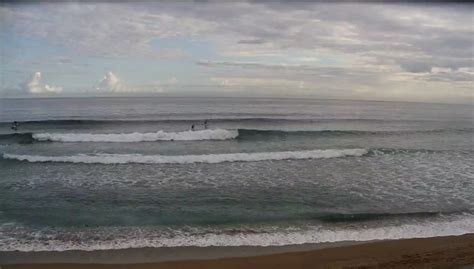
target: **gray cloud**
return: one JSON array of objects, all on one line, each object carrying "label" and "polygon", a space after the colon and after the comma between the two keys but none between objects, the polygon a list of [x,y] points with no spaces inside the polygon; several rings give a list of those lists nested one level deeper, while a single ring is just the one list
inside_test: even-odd
[{"label": "gray cloud", "polygon": [[262,39],[250,39],[246,40],[240,40],[236,43],[243,44],[261,44],[266,43],[266,41]]},{"label": "gray cloud", "polygon": [[68,64],[72,63],[72,59],[65,57],[61,57],[58,59],[59,63],[64,64]]},{"label": "gray cloud", "polygon": [[409,72],[417,73],[421,73],[428,72],[431,70],[432,64],[431,62],[425,61],[424,62],[420,61],[413,60],[409,60],[401,59],[399,65],[400,63],[401,68]]},{"label": "gray cloud", "polygon": [[[28,5],[25,9],[14,6],[2,7],[2,16],[17,29],[25,33],[40,35],[67,46],[76,47],[91,53],[99,53],[116,55],[133,53],[164,57],[168,54],[179,57],[176,51],[159,53],[151,48],[149,42],[152,38],[175,37],[203,37],[222,45],[221,50],[245,51],[258,55],[270,50],[285,51],[291,48],[310,51],[319,50],[328,50],[333,53],[352,54],[366,54],[372,52],[372,57],[379,58],[378,62],[384,62],[386,58],[383,52],[400,53],[399,57],[391,57],[392,62],[399,65],[407,71],[418,70],[424,64],[434,66],[449,66],[454,68],[467,67],[469,63],[464,59],[472,58],[473,48],[472,5],[467,4],[458,6],[414,5],[403,4],[397,5],[363,4],[293,3],[256,2],[214,3],[165,2],[161,3],[142,2],[132,6],[126,3],[94,3],[82,4],[72,3],[62,4],[59,9],[58,4]],[[420,64],[420,58],[429,59]]]},{"label": "gray cloud", "polygon": [[210,69],[211,81],[225,88],[235,88],[242,92],[264,95],[264,93],[280,94],[284,95],[289,93],[330,98],[340,98],[371,99],[433,101],[438,100],[457,102],[465,102],[471,100],[473,95],[472,88],[472,83],[474,79],[474,70],[470,68],[463,68],[456,70],[445,68],[434,68],[420,72],[395,72],[369,67],[365,68],[351,67],[319,67],[303,65],[282,65],[255,63],[199,61],[197,65]]},{"label": "gray cloud", "polygon": [[[50,42],[85,55],[122,57],[129,56],[147,59],[181,58],[190,56],[179,48],[158,49],[153,47],[151,41],[161,38],[183,38],[203,40],[211,44],[220,61],[201,61],[196,63],[201,67],[209,67],[208,75],[217,78],[239,78],[247,76],[253,78],[252,83],[262,83],[273,78],[289,81],[304,82],[305,87],[334,89],[332,91],[351,92],[353,88],[370,89],[365,92],[402,88],[402,81],[413,83],[413,87],[439,88],[449,94],[443,83],[452,83],[451,87],[467,88],[466,83],[472,82],[472,73],[464,71],[473,67],[474,36],[472,4],[439,5],[431,3],[412,4],[402,3],[385,5],[374,3],[351,3],[333,4],[327,3],[270,1],[242,2],[143,2],[136,3],[107,2],[24,5],[0,5],[0,14],[3,24],[24,35],[44,38]],[[432,72],[437,68],[449,68],[450,72]],[[273,64],[264,61],[271,58]],[[243,58],[239,63],[234,58]],[[235,85],[239,79],[233,79]]]}]

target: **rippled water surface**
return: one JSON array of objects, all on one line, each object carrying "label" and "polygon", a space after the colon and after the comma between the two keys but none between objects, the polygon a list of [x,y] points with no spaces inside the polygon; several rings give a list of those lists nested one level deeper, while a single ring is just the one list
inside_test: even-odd
[{"label": "rippled water surface", "polygon": [[[474,232],[474,142],[473,105],[459,105],[325,100],[214,98],[59,98],[55,99],[0,99],[0,250],[98,249],[151,246],[216,245],[276,245],[458,234]],[[17,131],[10,129],[11,121],[21,122]]]}]

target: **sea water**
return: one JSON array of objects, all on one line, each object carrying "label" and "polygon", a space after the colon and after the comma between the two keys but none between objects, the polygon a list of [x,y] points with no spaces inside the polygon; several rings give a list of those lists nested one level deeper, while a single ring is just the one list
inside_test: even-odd
[{"label": "sea water", "polygon": [[[139,247],[193,246],[263,246],[359,240],[455,235],[474,232],[474,106],[468,105],[296,99],[232,98],[114,98],[0,99],[0,251],[20,250],[25,251],[81,249],[85,250]],[[10,129],[12,121],[20,122],[17,130]]]}]

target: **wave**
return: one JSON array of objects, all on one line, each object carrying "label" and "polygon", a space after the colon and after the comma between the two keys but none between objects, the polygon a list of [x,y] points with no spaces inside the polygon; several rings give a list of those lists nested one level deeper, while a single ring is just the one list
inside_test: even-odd
[{"label": "wave", "polygon": [[[220,123],[225,122],[240,123],[253,123],[257,122],[276,123],[280,122],[285,123],[291,122],[308,123],[346,122],[373,122],[377,123],[396,122],[432,122],[435,120],[419,119],[391,119],[369,118],[314,118],[314,115],[309,115],[301,117],[301,115],[275,115],[273,116],[231,116],[225,117],[199,116],[174,118],[142,119],[97,119],[67,119],[45,120],[36,120],[20,121],[20,128],[22,126],[37,125],[35,126],[48,125],[58,126],[65,125],[81,125],[128,124],[142,124],[184,122],[184,123],[193,122],[201,122],[205,120],[211,123]],[[12,121],[0,121],[0,126],[10,127]]]},{"label": "wave", "polygon": [[331,213],[314,216],[310,218],[319,220],[323,222],[331,223],[348,222],[360,222],[365,221],[385,219],[399,218],[427,218],[439,216],[443,216],[459,214],[473,213],[468,210],[449,211],[426,211],[418,212],[396,213],[346,213],[348,214],[340,213]]},{"label": "wave", "polygon": [[397,221],[385,223],[375,226],[343,225],[345,226],[323,226],[319,225],[278,227],[274,225],[259,227],[241,225],[236,229],[227,229],[207,227],[166,228],[152,227],[104,227],[73,230],[63,228],[35,229],[18,225],[0,226],[0,231],[4,236],[0,241],[0,251],[51,251],[120,249],[150,247],[173,247],[194,246],[198,247],[221,246],[277,246],[350,241],[364,241],[388,239],[419,238],[459,235],[474,233],[474,216],[470,214],[464,214],[459,216],[453,216],[448,218],[441,216],[435,219]]},{"label": "wave", "polygon": [[33,135],[34,134],[27,132],[29,133],[14,133],[4,134],[0,134],[0,141],[3,143],[1,144],[7,143],[7,144],[11,143],[28,144],[34,142]]},{"label": "wave", "polygon": [[32,162],[56,162],[79,163],[117,164],[135,163],[154,164],[179,164],[202,163],[240,162],[247,162],[272,160],[303,159],[310,159],[333,158],[351,156],[363,156],[369,152],[365,149],[328,149],[324,150],[293,151],[271,152],[241,153],[217,154],[195,155],[152,155],[130,154],[96,154],[92,155],[84,154],[80,154],[68,156],[52,156],[30,155],[21,155],[4,153],[2,158]]},{"label": "wave", "polygon": [[438,129],[416,130],[383,130],[377,131],[355,130],[327,130],[329,129],[323,130],[270,130],[248,129],[238,129],[240,135],[304,135],[319,135],[323,136],[342,135],[401,135],[405,134],[428,133],[458,132],[470,132],[474,131],[474,128],[460,128],[456,129],[450,128],[445,129]]},{"label": "wave", "polygon": [[168,132],[162,131],[142,133],[138,132],[128,133],[29,133],[20,133],[0,134],[0,141],[4,142],[31,143],[35,141],[66,142],[141,142],[164,141],[220,140],[226,140],[238,138],[242,140],[262,137],[266,138],[273,137],[302,136],[366,136],[389,135],[397,135],[433,133],[456,132],[461,133],[474,131],[474,128],[463,128],[459,129],[444,129],[422,130],[386,131],[339,130],[309,130],[305,131],[297,130],[275,130],[241,129],[234,130],[226,129],[212,129],[192,131],[172,132]]},{"label": "wave", "polygon": [[[316,122],[339,121],[384,121],[382,122],[391,121],[406,121],[408,120],[375,119],[334,118],[323,118],[317,119],[309,117],[277,116],[259,117],[231,117],[220,117],[216,118],[210,117],[197,117],[166,119],[168,118],[158,119],[68,119],[46,120],[37,120],[19,121],[20,125],[28,125],[32,124],[37,125],[78,125],[101,124],[128,123],[149,123],[172,122],[178,122],[201,121],[207,120],[209,122],[220,122],[224,121],[233,122],[259,121],[268,122],[289,121],[306,122]],[[0,121],[0,125],[10,126],[12,122],[10,121]]]},{"label": "wave", "polygon": [[[306,118],[284,117],[229,117],[215,118],[197,117],[199,118],[189,117],[191,118],[157,119],[109,119],[111,120],[103,119],[94,120],[92,119],[85,119],[53,120],[44,120],[22,121],[20,123],[20,128],[32,126],[57,126],[76,127],[113,125],[150,125],[172,123],[182,123],[191,124],[206,121],[211,124],[230,123],[238,124],[239,123],[317,123],[332,122],[336,121],[347,122],[374,122],[393,121],[391,120],[363,119],[318,119]],[[0,122],[0,127],[4,127],[9,128],[12,123],[3,121],[4,122]]]},{"label": "wave", "polygon": [[152,133],[141,133],[137,132],[131,133],[109,134],[76,133],[36,133],[32,135],[32,138],[39,141],[71,142],[132,142],[167,141],[171,141],[175,140],[180,141],[203,140],[222,140],[233,139],[238,136],[238,131],[234,130],[216,129],[190,131],[176,132],[168,132],[160,131]]}]

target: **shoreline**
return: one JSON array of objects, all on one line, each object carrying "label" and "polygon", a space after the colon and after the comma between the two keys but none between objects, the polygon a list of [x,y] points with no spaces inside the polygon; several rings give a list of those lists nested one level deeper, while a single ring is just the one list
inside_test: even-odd
[{"label": "shoreline", "polygon": [[151,247],[97,250],[76,250],[54,251],[0,251],[0,265],[29,263],[33,264],[46,263],[51,264],[55,263],[114,264],[151,263],[161,262],[191,260],[207,260],[227,258],[245,257],[249,257],[317,250],[322,249],[363,244],[385,240],[372,240],[370,241],[348,241],[317,243],[310,243],[295,245],[269,246],[208,246],[204,247],[194,246],[166,247]]},{"label": "shoreline", "polygon": [[474,265],[474,234],[464,234],[466,235],[392,240],[345,242],[283,246],[257,247],[187,247],[165,248],[145,248],[113,250],[37,252],[0,252],[0,262],[2,269],[8,268],[15,269],[30,268],[34,269],[51,268],[98,268],[116,268],[119,264],[121,268],[220,268],[336,268],[349,267],[356,268],[360,267],[369,268],[417,268],[423,266],[427,268],[451,268],[455,266],[461,266]]}]

